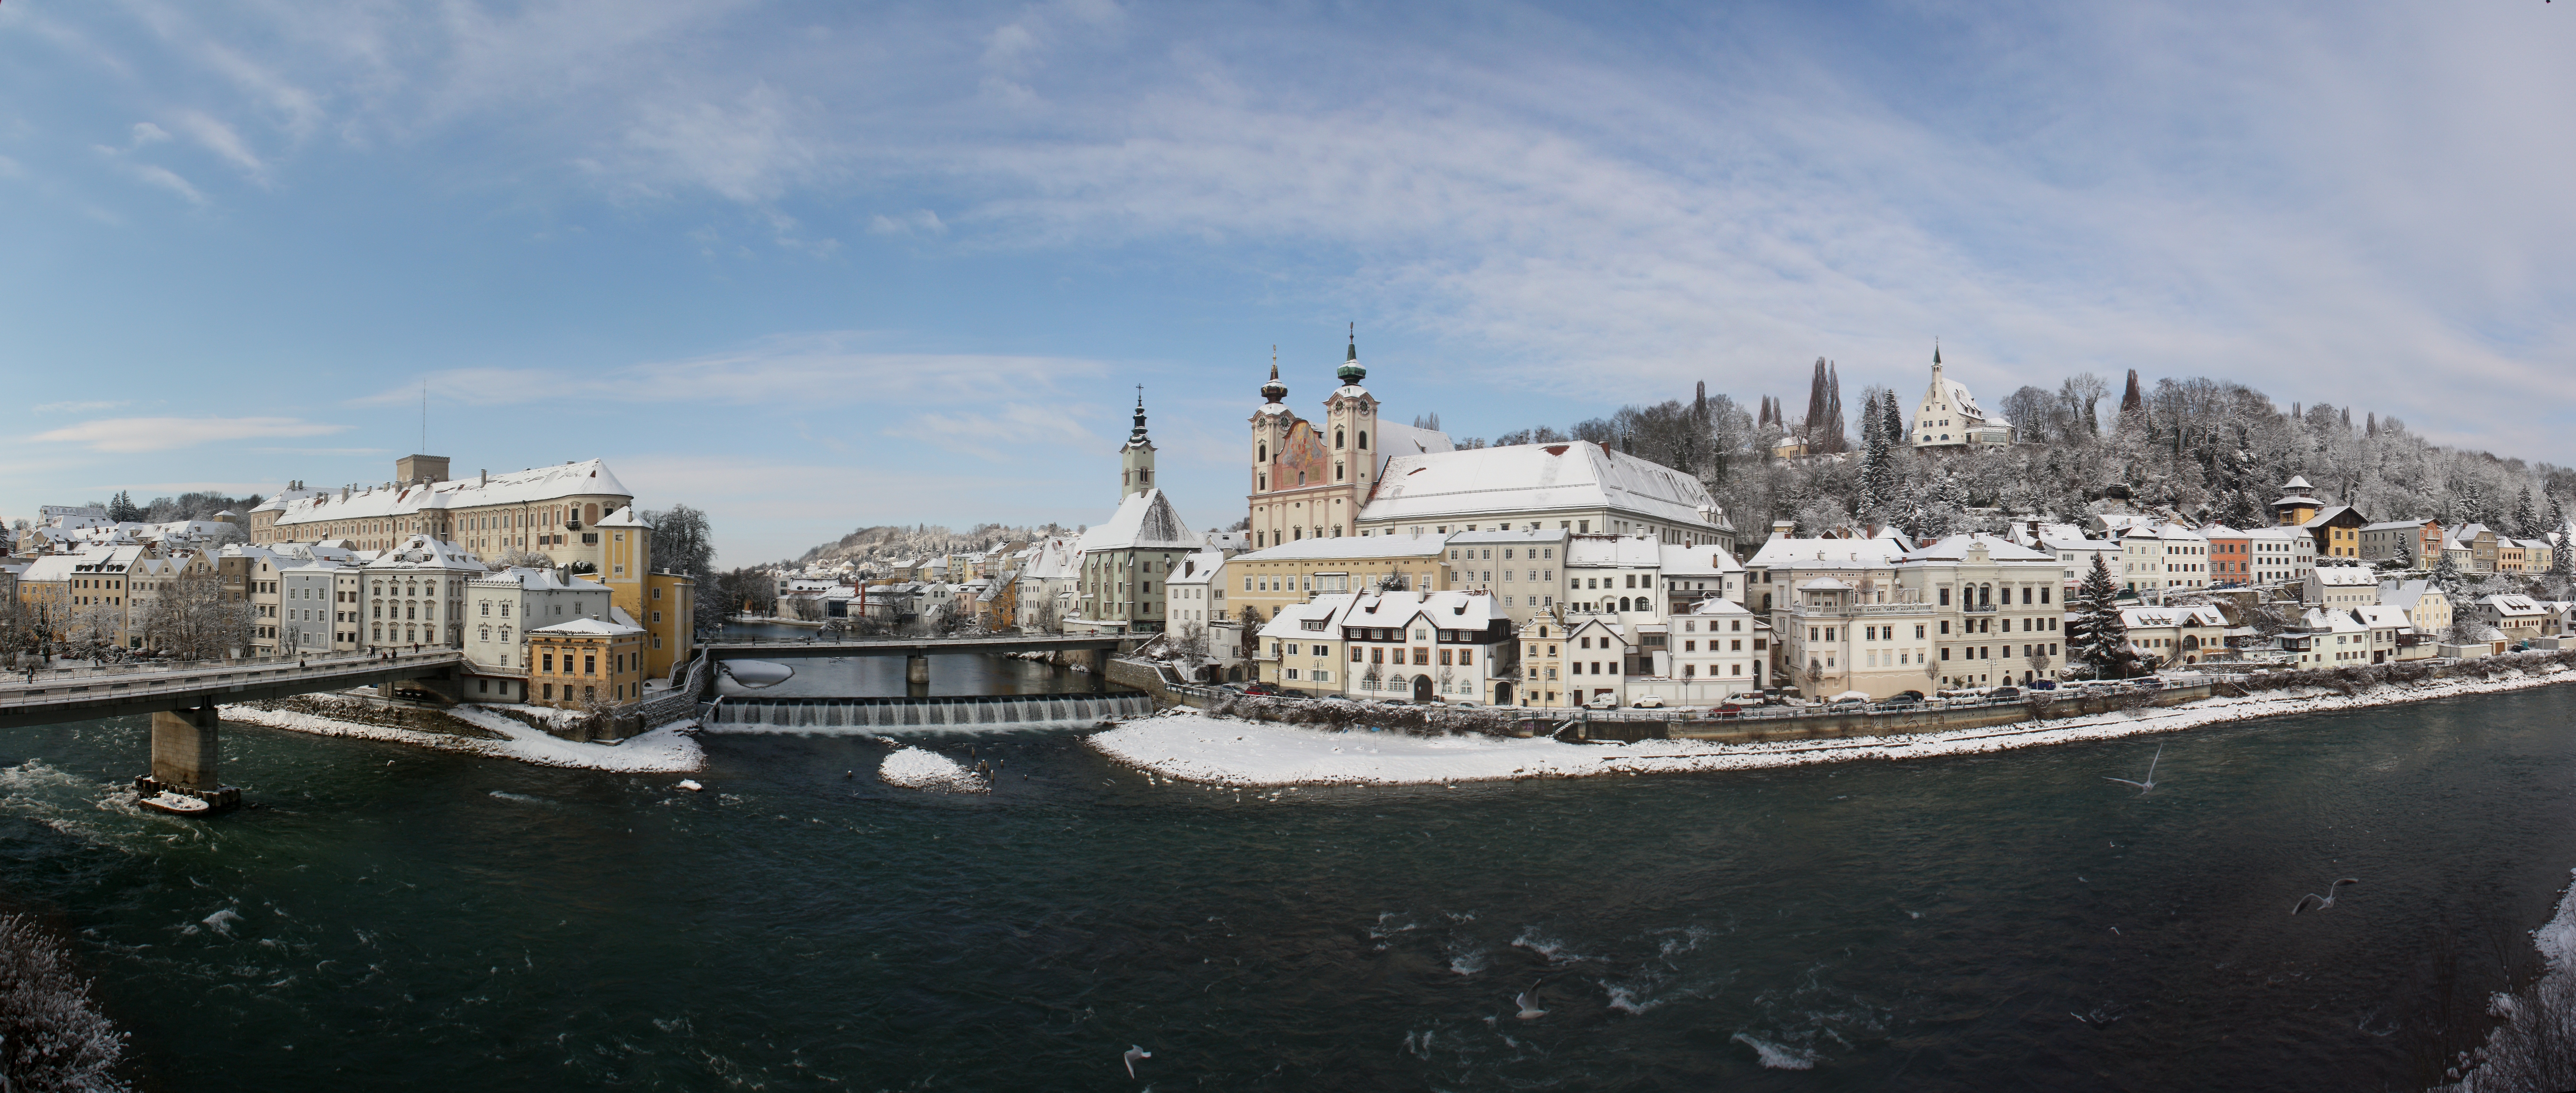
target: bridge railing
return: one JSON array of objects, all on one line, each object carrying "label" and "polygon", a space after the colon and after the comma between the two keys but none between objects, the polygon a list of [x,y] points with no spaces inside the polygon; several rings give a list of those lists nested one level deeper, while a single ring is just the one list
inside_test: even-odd
[{"label": "bridge railing", "polygon": [[14,673],[0,677],[0,703],[24,704],[30,699],[52,700],[69,693],[87,694],[101,687],[133,693],[158,693],[199,688],[209,683],[240,679],[269,679],[302,675],[336,675],[367,671],[376,666],[443,664],[462,659],[461,650],[441,650],[432,652],[394,654],[390,658],[364,653],[302,658],[270,657],[184,662],[158,666],[116,666],[104,669],[48,670]]}]

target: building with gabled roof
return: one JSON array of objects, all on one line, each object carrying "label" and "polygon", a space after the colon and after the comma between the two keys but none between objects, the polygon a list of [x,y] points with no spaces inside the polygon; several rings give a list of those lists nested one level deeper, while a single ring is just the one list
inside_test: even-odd
[{"label": "building with gabled roof", "polygon": [[2010,445],[2016,437],[2011,423],[1988,416],[1963,383],[1946,377],[1938,344],[1933,352],[1931,381],[1915,415],[1910,442],[1914,448],[1963,447],[1973,445]]},{"label": "building with gabled roof", "polygon": [[559,565],[587,563],[606,571],[603,544],[596,526],[604,516],[632,504],[633,496],[599,459],[449,480],[446,457],[410,456],[397,461],[397,481],[329,490],[288,489],[251,510],[249,536],[254,544],[346,539],[365,550],[393,550],[410,535],[423,535],[495,558],[532,551]]},{"label": "building with gabled roof", "polygon": [[1387,462],[1382,479],[1361,510],[1357,524],[1360,534],[1435,534],[1459,531],[1553,529],[1577,534],[1647,535],[1656,541],[1684,545],[1716,544],[1732,551],[1736,533],[1704,486],[1688,474],[1591,442],[1569,441],[1560,443],[1516,445],[1397,457]]}]

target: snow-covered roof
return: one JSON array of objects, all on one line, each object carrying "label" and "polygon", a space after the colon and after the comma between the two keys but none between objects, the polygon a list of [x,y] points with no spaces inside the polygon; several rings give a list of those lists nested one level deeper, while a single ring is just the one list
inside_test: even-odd
[{"label": "snow-covered roof", "polygon": [[1570,567],[1654,568],[1660,565],[1663,556],[1660,544],[1653,539],[1641,536],[1619,536],[1577,535],[1566,546],[1565,563]]},{"label": "snow-covered roof", "polygon": [[1296,540],[1240,555],[1238,560],[1244,562],[1300,561],[1326,559],[1424,558],[1437,556],[1444,550],[1450,537],[1434,533],[1419,534],[1328,537]]},{"label": "snow-covered roof", "polygon": [[307,490],[288,500],[284,495],[260,506],[279,512],[273,526],[284,527],[314,522],[404,516],[424,511],[545,502],[576,496],[633,497],[600,459],[583,461],[491,475],[488,479],[460,479],[424,484],[399,484],[346,491]]},{"label": "snow-covered roof", "polygon": [[1972,547],[1983,546],[1991,562],[2042,561],[2056,564],[2059,560],[2054,554],[2018,545],[2004,538],[1988,533],[1979,532],[1951,536],[1923,546],[1900,559],[1907,562],[1948,561],[1964,561]]},{"label": "snow-covered roof", "polygon": [[2411,610],[2427,593],[2447,599],[2439,589],[2433,588],[2428,580],[2384,581],[2380,587],[2380,597],[2385,605]]},{"label": "snow-covered roof", "polygon": [[2475,603],[2501,616],[2519,617],[2548,614],[2547,610],[2531,597],[2515,594],[2493,594],[2477,598]]},{"label": "snow-covered roof", "polygon": [[2248,537],[2248,533],[2223,524],[2211,523],[2200,527],[2199,533],[2202,538],[2213,541],[2221,539],[2244,539]]},{"label": "snow-covered roof", "polygon": [[1220,577],[1226,560],[1225,552],[1215,549],[1203,549],[1192,553],[1183,558],[1167,577],[1165,584],[1205,584]]},{"label": "snow-covered roof", "polygon": [[1667,525],[1713,528],[1717,510],[1705,488],[1691,476],[1593,443],[1567,442],[1510,446],[1398,456],[1389,460],[1379,483],[1357,518],[1363,522],[1456,518],[1513,513],[1614,509]]},{"label": "snow-covered roof", "polygon": [[2311,576],[2321,587],[2375,587],[2380,583],[2379,575],[2374,569],[2358,566],[2320,566],[2311,571]]},{"label": "snow-covered roof", "polygon": [[580,617],[556,624],[527,631],[528,635],[573,636],[595,636],[614,637],[643,634],[643,629],[628,622],[609,621],[585,617]]},{"label": "snow-covered roof", "polygon": [[1340,618],[1343,626],[1390,627],[1406,626],[1418,618],[1437,629],[1486,630],[1494,620],[1505,617],[1491,595],[1458,591],[1397,591],[1359,594]]},{"label": "snow-covered roof", "polygon": [[650,531],[652,526],[640,520],[635,514],[632,506],[619,506],[614,512],[603,517],[598,523],[598,527],[638,528]]},{"label": "snow-covered roof", "polygon": [[406,537],[400,545],[368,562],[366,568],[377,571],[428,570],[459,570],[480,573],[489,569],[477,556],[452,543],[435,539],[425,534],[416,533]]},{"label": "snow-covered roof", "polygon": [[2356,519],[2363,519],[2358,510],[2348,505],[2336,505],[2320,509],[2315,516],[2300,526],[2310,528],[2323,527],[2348,513]]},{"label": "snow-covered roof", "polygon": [[1109,521],[1091,528],[1082,535],[1078,549],[1084,553],[1111,550],[1167,549],[1197,549],[1203,545],[1202,537],[1191,531],[1159,488],[1149,488],[1127,496]]},{"label": "snow-covered roof", "polygon": [[2430,521],[2421,519],[2411,520],[2385,521],[2365,525],[2361,531],[2419,530]]},{"label": "snow-covered roof", "polygon": [[2390,627],[2402,629],[2411,629],[2413,624],[2403,609],[2385,604],[2351,608],[2356,620],[2374,628]]},{"label": "snow-covered roof", "polygon": [[2280,525],[2249,530],[2246,534],[2248,539],[2278,540],[2314,544],[2313,536],[2302,528],[2294,526]]},{"label": "snow-covered roof", "polygon": [[1749,568],[1841,568],[1855,566],[1891,566],[1905,553],[1899,545],[1890,540],[1832,539],[1802,539],[1782,537],[1765,541],[1745,565]]},{"label": "snow-covered roof", "polygon": [[1852,585],[1831,577],[1821,577],[1796,586],[1801,591],[1842,591],[1852,589]]},{"label": "snow-covered roof", "polygon": [[2226,622],[2223,612],[2212,606],[2137,607],[2121,608],[2120,612],[2125,626],[2130,629],[2149,629],[2183,627],[2225,627]]},{"label": "snow-covered roof", "polygon": [[1660,544],[1660,568],[1666,577],[1711,576],[1743,572],[1744,567],[1729,551],[1714,545],[1684,546],[1676,544]]},{"label": "snow-covered roof", "polygon": [[1715,596],[1710,596],[1693,605],[1687,613],[1696,616],[1720,616],[1751,615],[1751,610],[1740,603]]},{"label": "snow-covered roof", "polygon": [[[1320,636],[1329,639],[1338,639],[1338,629],[1332,622],[1340,613],[1349,608],[1358,596],[1350,593],[1321,594],[1308,601],[1282,606],[1271,621],[1264,625],[1258,635],[1265,638],[1306,639]],[[1309,622],[1320,622],[1321,630],[1310,630],[1304,625]]]},{"label": "snow-covered roof", "polygon": [[2306,629],[2313,632],[2352,632],[2366,629],[2366,625],[2346,611],[2311,608],[2304,613],[2302,620]]}]

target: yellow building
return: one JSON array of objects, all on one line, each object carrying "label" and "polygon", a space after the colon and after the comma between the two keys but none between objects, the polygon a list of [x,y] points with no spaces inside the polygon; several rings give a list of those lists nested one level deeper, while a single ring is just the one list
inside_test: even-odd
[{"label": "yellow building", "polygon": [[1443,564],[1448,535],[1429,534],[1305,539],[1239,555],[1225,562],[1228,607],[1237,617],[1248,606],[1265,622],[1277,617],[1281,609],[1320,594],[1367,591],[1388,577],[1403,576],[1406,590],[1426,592],[1451,590],[1451,570]]},{"label": "yellow building", "polygon": [[597,522],[597,533],[603,537],[599,578],[612,591],[612,602],[645,631],[644,675],[649,678],[668,678],[674,665],[686,663],[694,654],[693,604],[694,580],[686,576],[652,569],[652,527],[636,518],[630,508],[622,507]]},{"label": "yellow building", "polygon": [[643,691],[645,632],[642,628],[605,620],[581,618],[527,632],[531,694],[529,703],[577,710],[591,704],[622,705],[640,700]]}]

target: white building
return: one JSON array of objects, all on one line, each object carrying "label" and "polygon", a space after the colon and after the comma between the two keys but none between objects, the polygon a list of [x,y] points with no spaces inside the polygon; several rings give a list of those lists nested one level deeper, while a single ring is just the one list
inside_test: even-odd
[{"label": "white building", "polygon": [[2269,526],[2246,531],[2252,583],[2270,585],[2293,585],[2303,583],[2315,566],[2315,539],[2309,532],[2298,526]]},{"label": "white building", "polygon": [[2303,603],[2332,610],[2343,610],[2379,604],[2380,575],[2372,568],[2348,565],[2330,565],[2311,569],[2301,585]]},{"label": "white building", "polygon": [[415,533],[401,539],[398,545],[363,565],[367,602],[366,643],[369,648],[411,646],[461,648],[464,641],[466,582],[489,571],[478,558],[453,544]]},{"label": "white building", "polygon": [[312,559],[280,566],[274,574],[278,584],[277,656],[318,656],[333,652],[359,649],[361,575],[357,565],[342,560]]},{"label": "white building", "polygon": [[2206,588],[2210,582],[2208,540],[2195,531],[2170,522],[2153,525],[2141,524],[2130,527],[2120,538],[2122,552],[2115,576],[2126,589],[2144,594],[2162,591]]},{"label": "white building", "polygon": [[2403,612],[2413,627],[2430,643],[2440,638],[2454,623],[2454,612],[2446,594],[2431,585],[2428,579],[2383,582],[2378,593],[2380,602]]},{"label": "white building", "polygon": [[1131,634],[1159,633],[1168,628],[1168,580],[1183,558],[1203,548],[1201,537],[1188,529],[1159,488],[1148,488],[1126,496],[1111,519],[1086,531],[1075,546],[1082,559],[1077,585],[1078,614],[1085,623],[1117,627]]},{"label": "white building", "polygon": [[1654,541],[1685,545],[1716,544],[1731,550],[1735,532],[1704,487],[1692,476],[1597,444],[1570,441],[1397,456],[1386,463],[1385,477],[1360,511],[1356,525],[1361,535],[1422,534],[1498,530],[1560,530],[1576,534],[1648,535]]},{"label": "white building", "polygon": [[464,646],[468,661],[478,672],[517,679],[523,691],[526,671],[524,649],[527,631],[579,618],[608,621],[611,617],[613,593],[606,585],[579,575],[568,579],[555,569],[512,567],[474,577],[466,582],[467,631]]},{"label": "white building", "polygon": [[[1450,589],[1491,593],[1501,611],[1519,624],[1557,607],[1566,587],[1560,560],[1566,557],[1572,533],[1561,528],[1491,529],[1449,533],[1441,553]],[[1376,536],[1379,540],[1408,541],[1405,536]]]},{"label": "white building", "polygon": [[1946,377],[1937,344],[1933,356],[1931,381],[1915,415],[1912,443],[1915,448],[1959,447],[1971,445],[2008,445],[2014,442],[2014,429],[2010,423],[1989,417],[1962,383]]},{"label": "white building", "polygon": [[2216,607],[2202,605],[2170,607],[2133,607],[2120,609],[2130,649],[2142,657],[2152,657],[2168,665],[2197,664],[2225,647],[2225,635],[2228,625],[2223,613]]},{"label": "white building", "polygon": [[1215,622],[1228,619],[1225,604],[1225,552],[1214,549],[1203,549],[1184,556],[1179,565],[1170,575],[1167,601],[1169,621],[1176,630],[1188,627],[1204,628]]}]

